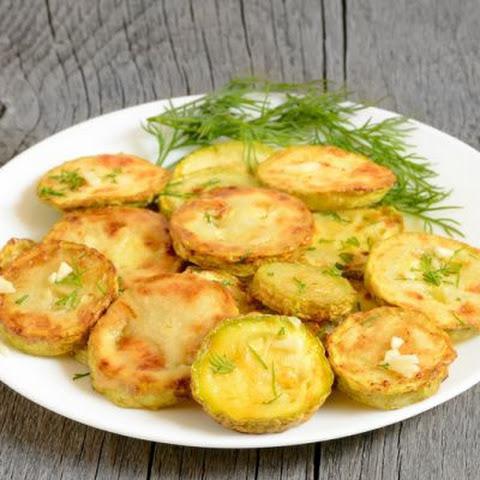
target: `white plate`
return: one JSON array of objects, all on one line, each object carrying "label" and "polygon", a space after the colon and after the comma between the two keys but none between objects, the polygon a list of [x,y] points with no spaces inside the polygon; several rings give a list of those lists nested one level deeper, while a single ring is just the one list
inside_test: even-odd
[{"label": "white plate", "polygon": [[[338,393],[334,394],[311,420],[300,426],[280,434],[250,435],[235,433],[218,425],[192,403],[155,412],[117,407],[91,389],[88,377],[74,382],[71,375],[87,370],[71,359],[51,359],[28,356],[4,346],[0,358],[0,379],[18,393],[50,410],[82,423],[108,431],[142,439],[181,445],[220,448],[243,448],[294,445],[343,437],[379,428],[411,417],[442,403],[463,392],[480,381],[480,337],[458,344],[458,358],[451,367],[449,376],[436,395],[422,402],[394,411],[379,411],[356,404]],[[53,210],[39,202],[34,194],[36,181],[45,171],[67,159],[89,154],[123,151],[154,159],[156,147],[154,140],[139,127],[145,118],[162,110],[166,102],[158,101],[112,113],[85,122],[52,136],[19,155],[0,170],[0,245],[14,235],[40,239],[57,217]],[[468,243],[480,245],[479,213],[476,195],[480,173],[480,154],[465,144],[433,128],[417,123],[418,129],[411,135],[410,142],[416,146],[416,151],[430,159],[439,173],[438,183],[454,190],[450,202],[465,207],[454,214],[461,223]],[[361,118],[372,116],[374,120],[381,120],[393,114],[379,109],[368,109]],[[179,103],[188,99],[184,97],[174,100]]]}]

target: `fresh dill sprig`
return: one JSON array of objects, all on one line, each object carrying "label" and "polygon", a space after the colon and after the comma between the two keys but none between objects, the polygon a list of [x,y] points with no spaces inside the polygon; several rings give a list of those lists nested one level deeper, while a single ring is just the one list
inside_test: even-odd
[{"label": "fresh dill sprig", "polygon": [[86,183],[86,180],[78,172],[78,170],[63,170],[57,175],[53,175],[49,177],[57,181],[62,184],[66,185],[71,191],[75,191]]},{"label": "fresh dill sprig", "polygon": [[77,373],[73,374],[72,379],[74,381],[75,381],[90,375],[90,372],[85,372],[87,373]]},{"label": "fresh dill sprig", "polygon": [[[144,129],[156,138],[158,145],[158,164],[162,165],[170,152],[185,147],[209,145],[224,138],[245,142],[245,161],[252,171],[255,167],[254,143],[258,142],[274,146],[284,146],[296,144],[328,144],[365,155],[375,162],[391,169],[396,174],[397,182],[381,202],[422,220],[427,231],[437,227],[449,235],[456,234],[461,235],[456,220],[435,214],[457,207],[440,205],[451,193],[434,183],[436,173],[426,159],[411,153],[407,138],[413,127],[408,119],[398,116],[378,122],[368,120],[359,126],[354,123],[353,116],[368,107],[348,102],[349,92],[343,89],[327,92],[324,80],[304,83],[277,83],[255,78],[244,78],[231,81],[220,89],[177,107],[171,103],[165,111],[147,119]],[[279,95],[281,99],[280,103],[271,100]]]},{"label": "fresh dill sprig", "polygon": [[76,308],[80,303],[80,299],[78,290],[73,290],[72,292],[61,297],[54,303],[54,308],[61,310],[72,310]]},{"label": "fresh dill sprig", "polygon": [[225,356],[227,355],[221,355],[216,353],[212,353],[209,358],[209,362],[213,373],[218,374],[227,374],[232,372],[236,367],[234,363]]},{"label": "fresh dill sprig", "polygon": [[62,197],[66,195],[64,193],[57,190],[53,189],[49,187],[42,187],[39,191],[39,196],[42,197],[46,197],[53,196]]}]

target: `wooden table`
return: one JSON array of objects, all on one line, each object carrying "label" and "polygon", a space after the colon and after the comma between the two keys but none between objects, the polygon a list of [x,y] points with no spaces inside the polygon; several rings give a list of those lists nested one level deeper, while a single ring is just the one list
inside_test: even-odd
[{"label": "wooden table", "polygon": [[[253,73],[279,79],[300,81],[323,77],[355,89],[359,98],[372,99],[386,98],[382,105],[443,129],[478,148],[480,141],[478,125],[480,121],[480,1],[424,0],[416,2],[401,0],[63,0],[0,0],[0,163],[4,163],[25,148],[66,127],[103,113],[160,98],[208,91],[223,84],[232,76]],[[2,386],[0,394],[0,479],[147,479],[281,479],[480,479],[479,440],[480,386],[473,389],[445,405],[397,425],[339,441],[282,449],[223,451],[176,447],[120,437],[75,423],[43,409]]]}]

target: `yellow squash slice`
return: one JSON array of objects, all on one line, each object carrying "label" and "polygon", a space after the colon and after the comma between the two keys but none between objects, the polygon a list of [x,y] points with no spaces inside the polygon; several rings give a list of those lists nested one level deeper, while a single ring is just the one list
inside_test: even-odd
[{"label": "yellow squash slice", "polygon": [[313,219],[311,214],[302,202],[295,198],[283,193],[267,189],[230,187],[216,190],[184,205],[174,213],[171,219],[171,233],[175,250],[179,256],[205,268],[218,268],[240,276],[250,276],[261,263],[283,259],[288,260],[302,254],[300,249],[310,242],[313,231]]},{"label": "yellow squash slice", "polygon": [[169,174],[167,170],[154,165],[148,161],[137,156],[120,153],[118,154],[105,154],[87,157],[82,157],[65,163],[48,171],[41,179],[38,185],[37,192],[39,197],[46,202],[62,210],[69,210],[77,208],[96,207],[114,205],[133,204],[142,206],[152,202],[168,181]]},{"label": "yellow squash slice", "polygon": [[276,312],[287,315],[293,315],[305,320],[320,322],[338,319],[350,313],[356,304],[357,294],[348,281],[342,277],[325,273],[317,267],[298,264],[276,262],[262,265],[255,273],[251,286],[251,293],[265,305]]},{"label": "yellow squash slice", "polygon": [[367,405],[382,409],[396,409],[420,401],[434,394],[448,374],[448,366],[455,359],[456,355],[448,335],[436,326],[422,313],[416,310],[393,307],[380,307],[369,311],[353,314],[336,328],[327,338],[327,349],[330,362],[337,377],[338,387],[352,398]]},{"label": "yellow squash slice", "polygon": [[389,207],[379,207],[381,208],[357,209],[332,212],[319,212],[314,214],[315,232],[311,243],[300,260],[300,262],[328,269],[334,269],[335,267],[348,277],[361,278],[364,272],[366,262],[371,249],[377,242],[403,231],[403,216],[394,209]]},{"label": "yellow squash slice", "polygon": [[178,271],[182,262],[174,253],[170,237],[168,224],[164,216],[151,210],[129,207],[107,207],[95,209],[81,210],[67,213],[55,224],[47,235],[46,239],[66,240],[86,245],[99,251],[112,261],[120,275],[124,277],[145,269],[154,269],[157,273]]},{"label": "yellow squash slice", "polygon": [[117,299],[93,329],[88,343],[88,359],[93,387],[119,406],[156,409],[177,403],[180,399],[189,395],[190,367],[205,335],[223,319],[239,314],[234,301],[226,290],[214,282],[204,280],[191,273],[156,275],[130,284],[123,294]]},{"label": "yellow squash slice", "polygon": [[286,148],[275,153],[260,165],[257,170],[257,175],[265,185],[291,194],[303,200],[313,211],[346,209],[365,207],[376,203],[382,199],[395,183],[395,176],[391,170],[375,163],[366,157],[357,153],[353,153],[333,146],[307,145],[299,145]]},{"label": "yellow squash slice", "polygon": [[366,286],[374,295],[389,304],[414,308],[426,314],[438,326],[450,333],[456,340],[475,334],[480,330],[480,250],[455,240],[424,233],[404,233],[392,237],[377,244],[373,249],[368,261],[365,274]]},{"label": "yellow squash slice", "polygon": [[36,355],[53,356],[71,352],[82,346],[86,341],[90,330],[115,297],[117,293],[117,282],[115,269],[109,260],[95,250],[75,243],[52,241],[38,244],[10,263],[1,275],[10,285],[10,293],[0,294],[0,334],[13,346],[27,353]]},{"label": "yellow squash slice", "polygon": [[258,143],[254,143],[249,146],[239,141],[228,141],[200,148],[191,153],[181,160],[174,169],[172,177],[175,179],[203,170],[213,168],[219,168],[223,170],[231,171],[235,170],[240,172],[249,173],[255,165],[261,163],[272,154],[274,150],[269,146]]},{"label": "yellow squash slice", "polygon": [[296,318],[253,313],[225,321],[206,337],[192,367],[192,392],[194,397],[215,420],[226,427],[243,432],[254,433],[280,432],[308,419],[324,402],[330,393],[333,380],[333,376],[320,341]]},{"label": "yellow squash slice", "polygon": [[244,187],[254,187],[259,185],[255,177],[245,171],[237,169],[228,170],[220,167],[215,167],[196,171],[182,177],[177,177],[173,179],[159,195],[159,207],[164,214],[170,217],[174,211],[186,202],[197,197],[203,193],[217,188],[233,186]]}]

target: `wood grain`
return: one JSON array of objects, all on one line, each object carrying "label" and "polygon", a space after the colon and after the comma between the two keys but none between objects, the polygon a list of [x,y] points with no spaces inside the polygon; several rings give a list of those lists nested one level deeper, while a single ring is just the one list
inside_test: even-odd
[{"label": "wood grain", "polygon": [[[302,81],[325,77],[338,86],[345,82],[363,98],[379,98],[387,95],[386,106],[437,126],[476,146],[480,144],[478,131],[480,99],[477,94],[480,69],[479,55],[480,7],[477,1],[426,0],[422,2],[371,0],[93,0],[51,0],[37,1],[1,0],[0,5],[0,165],[34,143],[66,127],[105,112],[164,97],[203,92],[219,86],[233,76],[253,73],[277,79]],[[398,425],[350,438],[322,444],[280,449],[231,451],[185,448],[132,440],[86,427],[48,412],[1,386],[0,395],[0,479],[24,479],[266,479],[475,479],[480,468],[476,447],[479,443],[479,387],[432,411]]]}]

